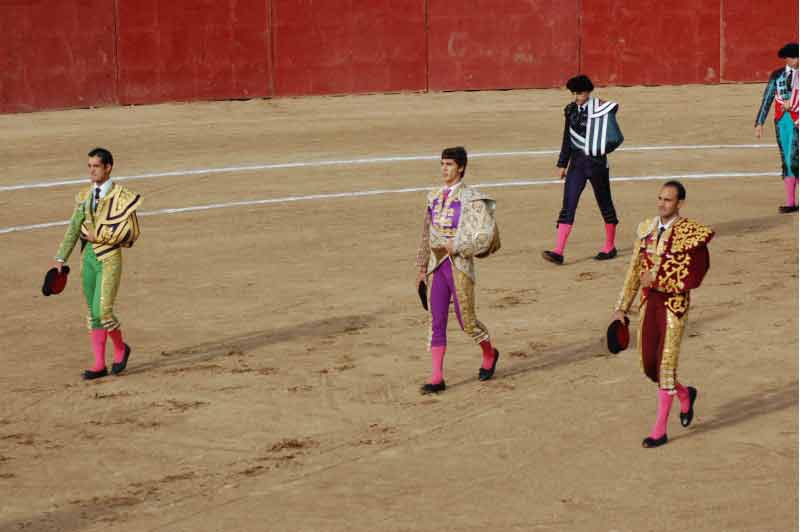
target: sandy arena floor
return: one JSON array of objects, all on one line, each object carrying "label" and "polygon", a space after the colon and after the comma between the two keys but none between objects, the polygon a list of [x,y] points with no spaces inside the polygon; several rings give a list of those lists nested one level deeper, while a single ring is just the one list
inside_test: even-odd
[{"label": "sandy arena floor", "polygon": [[[126,376],[85,383],[79,375],[91,359],[77,274],[62,296],[43,298],[39,287],[65,228],[60,226],[0,233],[0,354],[0,530],[5,531],[570,531],[788,531],[798,520],[798,254],[797,217],[776,214],[783,197],[772,126],[758,142],[751,128],[762,87],[754,85],[600,89],[597,95],[618,100],[626,147],[723,145],[719,148],[622,151],[612,155],[612,175],[655,179],[617,182],[612,187],[620,218],[620,259],[606,263],[592,261],[604,230],[590,189],[585,190],[563,268],[545,263],[538,254],[553,242],[562,189],[557,183],[486,188],[497,200],[504,248],[478,265],[479,313],[502,352],[496,380],[478,384],[479,351],[451,322],[446,394],[431,398],[417,394],[429,371],[424,315],[415,296],[414,265],[425,191],[289,201],[166,214],[165,209],[309,195],[422,187],[438,184],[438,154],[444,146],[463,144],[473,153],[496,153],[471,159],[466,180],[472,184],[554,179],[555,154],[504,153],[558,148],[565,90],[392,95],[167,105],[0,116],[0,229],[67,220],[78,185],[7,188],[81,178],[89,148],[105,145],[116,155],[115,176],[266,164],[427,155],[429,159],[301,166],[162,176],[123,181],[145,197],[142,239],[127,253],[117,312],[134,352]],[[603,346],[604,332],[628,262],[635,225],[653,212],[661,175],[712,174],[708,179],[686,179],[689,200],[683,214],[715,226],[711,272],[695,296],[680,366],[681,380],[700,389],[694,425],[682,430],[673,406],[669,445],[652,451],[639,447],[655,416],[655,387],[641,374],[635,348],[612,357]]]}]

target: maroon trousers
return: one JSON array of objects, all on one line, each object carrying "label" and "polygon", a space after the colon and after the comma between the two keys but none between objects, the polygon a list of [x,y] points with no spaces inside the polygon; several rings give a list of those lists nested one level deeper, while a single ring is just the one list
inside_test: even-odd
[{"label": "maroon trousers", "polygon": [[659,382],[659,378],[664,345],[667,333],[667,310],[665,304],[667,298],[666,294],[652,290],[648,290],[644,311],[645,315],[641,324],[640,339],[642,363],[645,374],[654,382]]}]

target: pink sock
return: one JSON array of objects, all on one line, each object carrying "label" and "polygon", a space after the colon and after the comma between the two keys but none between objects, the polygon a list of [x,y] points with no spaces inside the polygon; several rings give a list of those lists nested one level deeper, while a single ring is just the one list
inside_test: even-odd
[{"label": "pink sock", "polygon": [[491,369],[494,363],[494,350],[492,345],[489,340],[485,340],[479,344],[482,349],[482,363],[481,367],[484,369]]},{"label": "pink sock", "polygon": [[615,246],[616,224],[605,224],[605,229],[606,237],[605,244],[602,250],[603,253],[609,253]]},{"label": "pink sock", "polygon": [[659,389],[658,394],[658,410],[656,422],[651,432],[650,437],[654,439],[660,439],[667,431],[667,424],[673,399],[673,396],[666,390]]},{"label": "pink sock", "polygon": [[105,355],[107,335],[106,329],[91,329],[91,342],[95,358],[95,362],[91,370],[94,371],[99,371],[105,368]]},{"label": "pink sock", "polygon": [[676,390],[680,403],[680,409],[681,413],[688,413],[691,405],[690,395],[688,389],[679,383],[675,383]]},{"label": "pink sock", "polygon": [[787,198],[786,202],[786,206],[796,206],[795,193],[797,185],[797,178],[791,177],[787,177],[783,179]]},{"label": "pink sock", "polygon": [[558,224],[557,235],[557,244],[553,252],[563,256],[567,240],[572,229],[572,224]]},{"label": "pink sock", "polygon": [[431,347],[432,369],[432,374],[430,382],[432,384],[437,384],[443,382],[443,362],[446,350],[446,346],[435,346]]},{"label": "pink sock", "polygon": [[116,329],[109,332],[108,335],[111,339],[113,343],[114,347],[114,363],[120,363],[124,360],[125,352],[125,345],[123,341],[122,334],[120,329]]}]

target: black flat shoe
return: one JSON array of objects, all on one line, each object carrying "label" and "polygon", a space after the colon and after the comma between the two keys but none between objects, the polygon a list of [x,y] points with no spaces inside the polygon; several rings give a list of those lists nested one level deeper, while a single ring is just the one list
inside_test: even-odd
[{"label": "black flat shoe", "polygon": [[494,349],[494,360],[491,369],[484,369],[482,366],[479,370],[479,381],[486,381],[492,378],[495,372],[496,367],[499,357],[499,351],[496,349]]},{"label": "black flat shoe", "polygon": [[124,344],[125,346],[125,353],[123,361],[119,363],[112,363],[111,374],[117,375],[124,371],[127,365],[128,360],[131,353],[131,349],[128,344]]},{"label": "black flat shoe", "polygon": [[642,447],[647,448],[652,448],[660,446],[666,444],[668,440],[666,432],[661,438],[655,439],[649,437],[645,438],[642,442]]},{"label": "black flat shoe", "polygon": [[542,257],[548,261],[559,265],[563,265],[564,261],[564,256],[548,250],[543,252],[542,253]]},{"label": "black flat shoe", "polygon": [[797,206],[783,206],[779,207],[779,212],[782,213],[791,213],[798,212],[799,207]]},{"label": "black flat shoe", "polygon": [[602,261],[607,260],[613,259],[617,256],[618,252],[616,248],[612,248],[609,252],[599,252],[594,258],[594,260]]},{"label": "black flat shoe", "polygon": [[693,407],[698,394],[697,389],[693,387],[687,387],[690,398],[690,407],[687,413],[680,413],[680,422],[683,427],[689,427],[693,419],[694,412]]},{"label": "black flat shoe", "polygon": [[424,395],[431,394],[438,394],[446,389],[446,385],[444,379],[439,383],[434,384],[430,383],[427,383],[422,386],[419,392]]},{"label": "black flat shoe", "polygon": [[89,370],[85,370],[83,374],[83,380],[91,380],[107,376],[109,371],[105,367],[101,370],[97,371]]}]

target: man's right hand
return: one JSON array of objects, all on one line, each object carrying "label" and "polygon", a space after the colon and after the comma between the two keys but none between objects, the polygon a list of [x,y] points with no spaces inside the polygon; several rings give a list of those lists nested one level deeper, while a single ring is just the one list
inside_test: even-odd
[{"label": "man's right hand", "polygon": [[55,261],[54,263],[54,267],[58,270],[59,273],[61,273],[64,262],[59,261]]},{"label": "man's right hand", "polygon": [[560,179],[565,179],[567,171],[567,169],[565,168],[558,168],[558,172],[557,173]]},{"label": "man's right hand", "polygon": [[611,322],[618,321],[625,323],[625,313],[620,310],[613,312]]},{"label": "man's right hand", "polygon": [[758,125],[756,126],[755,127],[755,135],[758,139],[762,138],[763,134],[763,125]]},{"label": "man's right hand", "polygon": [[426,280],[426,271],[420,271],[416,279],[415,287],[416,289],[419,285],[421,281],[422,282]]}]

